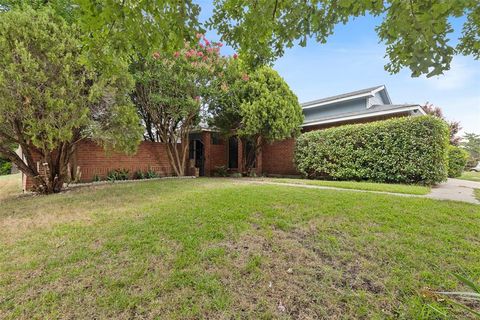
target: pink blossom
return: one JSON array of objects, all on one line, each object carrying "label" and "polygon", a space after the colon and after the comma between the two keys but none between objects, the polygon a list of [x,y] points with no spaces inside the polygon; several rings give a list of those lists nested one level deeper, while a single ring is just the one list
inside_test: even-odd
[{"label": "pink blossom", "polygon": [[205,38],[204,37],[205,44],[206,46],[210,46],[210,42]]},{"label": "pink blossom", "polygon": [[157,51],[153,53],[152,56],[154,59],[159,59],[160,57],[160,53]]},{"label": "pink blossom", "polygon": [[203,43],[199,43],[199,46],[203,48],[204,46],[204,44]]},{"label": "pink blossom", "polygon": [[176,58],[179,57],[180,53],[181,52],[177,51],[174,53],[174,57]]},{"label": "pink blossom", "polygon": [[199,39],[203,37],[204,37],[204,35],[200,33],[197,33],[196,36],[197,39]]},{"label": "pink blossom", "polygon": [[242,80],[244,81],[248,81],[249,80],[249,76],[247,74],[243,74],[242,76]]},{"label": "pink blossom", "polygon": [[234,53],[233,56],[234,59],[237,59],[238,58],[238,54],[236,53]]},{"label": "pink blossom", "polygon": [[216,45],[218,45],[218,47],[222,47],[223,45],[224,44],[220,42]]},{"label": "pink blossom", "polygon": [[199,51],[198,50],[197,55],[198,57],[202,57],[203,56],[203,52]]}]

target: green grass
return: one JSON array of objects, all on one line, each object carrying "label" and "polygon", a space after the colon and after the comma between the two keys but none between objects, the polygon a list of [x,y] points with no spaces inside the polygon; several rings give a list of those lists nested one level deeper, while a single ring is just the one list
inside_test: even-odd
[{"label": "green grass", "polygon": [[480,189],[474,189],[474,194],[476,198],[476,199],[480,201]]},{"label": "green grass", "polygon": [[229,179],[190,179],[186,180],[163,180],[82,188],[56,195],[13,198],[2,201],[0,208],[0,319],[68,318],[255,319],[341,318],[346,319],[438,319],[428,304],[447,311],[452,318],[465,319],[468,314],[428,297],[426,288],[454,291],[465,290],[449,273],[464,272],[477,283],[480,276],[480,255],[478,235],[480,228],[480,206],[463,203],[375,194],[299,188],[286,186],[245,184]]},{"label": "green grass", "polygon": [[319,180],[297,179],[273,178],[267,178],[269,179],[262,178],[263,180],[275,182],[286,183],[302,184],[323,186],[340,188],[347,189],[353,189],[371,191],[376,191],[407,194],[424,195],[430,193],[430,187],[417,185],[393,184],[381,183],[367,182],[345,181],[335,181]]},{"label": "green grass", "polygon": [[480,172],[464,172],[458,179],[473,181],[480,182]]}]

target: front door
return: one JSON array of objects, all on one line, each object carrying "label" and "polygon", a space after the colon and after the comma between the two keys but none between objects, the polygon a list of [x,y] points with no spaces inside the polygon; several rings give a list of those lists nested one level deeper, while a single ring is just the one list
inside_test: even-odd
[{"label": "front door", "polygon": [[193,159],[195,162],[195,167],[199,169],[199,173],[200,177],[205,175],[204,165],[205,161],[204,146],[202,141],[197,139],[193,140],[190,140],[190,159]]}]

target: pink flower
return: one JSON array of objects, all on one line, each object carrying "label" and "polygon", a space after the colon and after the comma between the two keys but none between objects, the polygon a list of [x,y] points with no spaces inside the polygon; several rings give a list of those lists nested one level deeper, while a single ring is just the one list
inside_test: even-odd
[{"label": "pink flower", "polygon": [[248,81],[249,80],[249,76],[248,75],[244,73],[242,76],[242,80],[244,81]]},{"label": "pink flower", "polygon": [[174,57],[176,58],[179,57],[180,53],[181,52],[177,51],[174,53]]},{"label": "pink flower", "polygon": [[238,58],[238,54],[236,53],[233,54],[233,59],[237,59]]},{"label": "pink flower", "polygon": [[155,60],[160,58],[160,53],[156,51],[156,52],[153,53],[152,56]]},{"label": "pink flower", "polygon": [[203,48],[204,46],[204,44],[203,43],[199,43],[199,46]]},{"label": "pink flower", "polygon": [[197,55],[198,57],[202,57],[203,56],[203,52],[199,51],[198,50]]},{"label": "pink flower", "polygon": [[204,37],[205,44],[206,46],[210,46],[210,42],[205,38]]},{"label": "pink flower", "polygon": [[216,45],[218,45],[218,47],[222,47],[223,45],[224,44],[220,42]]},{"label": "pink flower", "polygon": [[196,36],[197,39],[199,39],[203,37],[204,35],[200,33],[197,33]]}]

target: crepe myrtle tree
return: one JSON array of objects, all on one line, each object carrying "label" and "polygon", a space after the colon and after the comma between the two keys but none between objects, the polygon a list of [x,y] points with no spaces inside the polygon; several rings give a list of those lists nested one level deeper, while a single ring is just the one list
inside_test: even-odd
[{"label": "crepe myrtle tree", "polygon": [[169,161],[176,175],[181,176],[185,175],[189,132],[200,122],[202,114],[201,109],[217,93],[218,83],[221,79],[226,64],[228,59],[220,55],[221,43],[211,42],[201,34],[197,34],[195,42],[185,42],[183,48],[172,53],[161,53],[157,51],[153,53],[135,75],[136,88],[132,98],[142,118],[146,129],[145,138],[148,140],[161,142],[166,144]]},{"label": "crepe myrtle tree", "polygon": [[[33,178],[35,191],[46,193],[59,192],[68,178],[68,164],[78,142],[88,137],[95,139],[106,147],[127,152],[134,152],[141,137],[142,128],[135,109],[128,98],[128,91],[132,89],[127,76],[117,73],[115,77],[104,77],[88,63],[88,53],[79,40],[79,33],[75,25],[69,25],[49,8],[37,10],[25,7],[20,10],[14,9],[0,14],[0,154],[11,161],[25,174]],[[23,159],[12,150],[11,145],[18,145],[22,148]],[[40,162],[35,161],[39,155]]]},{"label": "crepe myrtle tree", "polygon": [[209,106],[211,118],[210,123],[214,126],[241,139],[244,150],[243,167],[249,173],[252,168],[264,142],[269,143],[297,136],[300,132],[300,127],[303,122],[303,113],[297,97],[292,91],[282,77],[272,68],[265,66],[259,68],[249,74],[243,71],[242,63],[239,59],[237,63],[233,62],[229,67],[230,79],[229,85],[222,84],[225,93],[220,100],[212,101]]}]

